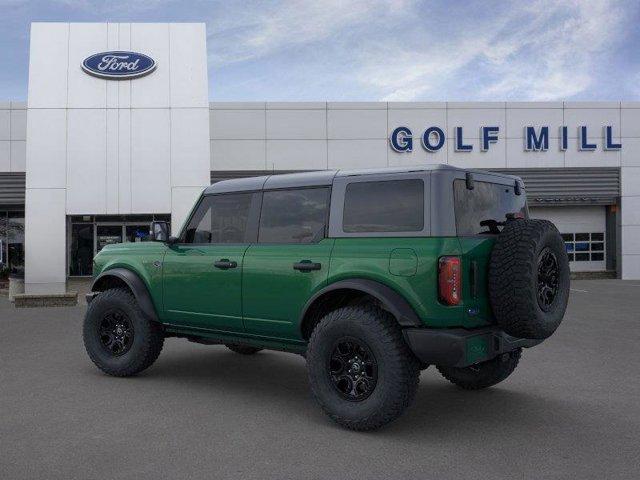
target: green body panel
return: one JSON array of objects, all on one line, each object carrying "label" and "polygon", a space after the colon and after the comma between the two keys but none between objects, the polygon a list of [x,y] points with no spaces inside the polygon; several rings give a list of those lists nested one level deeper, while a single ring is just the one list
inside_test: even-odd
[{"label": "green body panel", "polygon": [[409,277],[417,275],[418,259],[417,254],[413,249],[407,248],[396,248],[391,251],[389,259],[389,271],[392,275]]},{"label": "green body panel", "polygon": [[[305,348],[299,325],[302,310],[312,296],[328,285],[342,280],[369,279],[390,287],[406,300],[426,327],[437,328],[461,327],[474,328],[493,324],[487,289],[487,268],[495,237],[479,237],[328,238],[314,244],[167,245],[156,242],[122,244],[105,247],[96,257],[96,274],[111,268],[122,267],[135,271],[147,286],[160,319],[171,333],[212,338],[229,342],[238,341],[268,348],[291,350]],[[462,303],[456,306],[446,306],[438,301],[438,259],[446,254],[462,257]],[[294,264],[305,260],[321,264],[320,270],[303,272],[293,269]],[[237,262],[237,268],[223,270],[214,267],[213,262],[223,259]],[[474,261],[477,278],[472,284],[471,272]],[[153,265],[162,261],[162,268]]]},{"label": "green body panel", "polygon": [[[163,280],[164,306],[161,318],[170,324],[222,330],[232,332],[243,332],[241,284],[243,256],[249,244],[232,245],[222,244],[197,245],[193,244],[176,245],[169,246],[165,255],[163,265]],[[222,269],[216,268],[213,263],[219,260],[227,260],[236,262],[237,268]]]},{"label": "green body panel", "polygon": [[[438,258],[447,255],[460,255],[461,251],[459,239],[454,237],[406,237],[404,238],[341,238],[336,240],[332,255],[328,283],[351,278],[363,278],[373,280],[388,286],[405,298],[426,326],[439,328],[456,326],[473,327],[487,324],[477,318],[467,316],[465,301],[457,306],[445,306],[438,301]],[[414,251],[417,257],[417,267],[414,275],[410,275],[410,265],[408,251]],[[402,276],[398,275],[399,270],[403,272]]]},{"label": "green body panel", "polygon": [[[246,332],[250,334],[294,340],[301,340],[299,321],[301,311],[308,299],[318,290],[326,285],[332,248],[334,244],[334,239],[324,239],[316,244],[254,244],[249,247],[244,257],[242,286],[243,294],[243,310]],[[294,270],[293,265],[305,260],[321,264],[321,269],[303,272]]]},{"label": "green body panel", "polygon": [[162,262],[167,246],[158,242],[133,242],[127,243],[114,244],[106,246],[94,257],[94,277],[107,270],[115,268],[125,268],[134,272],[143,280],[151,295],[153,303],[159,315],[162,310],[163,299],[162,284],[162,269],[154,266],[154,262]]}]

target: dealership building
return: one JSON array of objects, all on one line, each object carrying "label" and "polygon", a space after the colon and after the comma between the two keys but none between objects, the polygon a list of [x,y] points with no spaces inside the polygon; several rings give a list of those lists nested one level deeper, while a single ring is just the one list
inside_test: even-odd
[{"label": "dealership building", "polygon": [[35,23],[31,25],[28,100],[0,102],[0,242],[5,272],[24,273],[27,294],[64,293],[68,277],[92,275],[92,256],[108,243],[146,240],[151,219],[170,219],[173,229],[178,230],[203,187],[222,179],[295,171],[442,164],[512,173],[524,178],[531,216],[552,220],[564,236],[573,272],[598,272],[627,279],[640,279],[640,102],[210,102],[205,24],[163,23]]}]

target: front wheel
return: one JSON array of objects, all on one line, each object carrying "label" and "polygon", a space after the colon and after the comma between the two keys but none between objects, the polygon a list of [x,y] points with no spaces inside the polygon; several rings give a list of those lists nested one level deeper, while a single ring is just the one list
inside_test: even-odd
[{"label": "front wheel", "polygon": [[312,333],[307,351],[307,361],[310,383],[314,397],[321,407],[335,422],[349,429],[362,431],[376,429],[398,418],[411,403],[418,388],[420,365],[405,343],[398,325],[389,313],[368,303],[336,309],[322,318]]},{"label": "front wheel", "polygon": [[96,296],[87,308],[83,328],[83,337],[85,348],[90,358],[98,368],[109,375],[121,377],[135,375],[152,365],[158,357],[162,349],[164,341],[164,333],[160,325],[147,319],[139,307],[135,298],[129,290],[114,288],[105,291]]},{"label": "front wheel", "polygon": [[437,366],[438,370],[445,379],[465,390],[477,390],[493,386],[503,381],[514,371],[520,360],[522,349],[519,348],[509,352],[498,356],[488,361],[462,368],[453,367]]}]

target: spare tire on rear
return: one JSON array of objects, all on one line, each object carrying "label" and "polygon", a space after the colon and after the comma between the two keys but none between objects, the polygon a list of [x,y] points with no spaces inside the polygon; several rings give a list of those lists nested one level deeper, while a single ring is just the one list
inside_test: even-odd
[{"label": "spare tire on rear", "polygon": [[491,254],[489,270],[489,293],[491,305],[498,324],[510,335],[521,338],[536,339],[545,339],[555,331],[562,321],[568,301],[570,281],[569,265],[564,243],[556,227],[550,221],[534,219],[514,219],[507,222],[497,239]]}]

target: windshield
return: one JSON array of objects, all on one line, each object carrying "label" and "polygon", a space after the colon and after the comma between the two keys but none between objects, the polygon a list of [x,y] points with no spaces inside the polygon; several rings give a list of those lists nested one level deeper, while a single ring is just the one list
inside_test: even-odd
[{"label": "windshield", "polygon": [[473,190],[467,189],[465,180],[458,179],[454,181],[454,195],[457,235],[464,236],[482,234],[497,234],[507,218],[507,214],[514,214],[528,219],[528,211],[524,191],[523,189],[521,195],[516,195],[514,186],[475,181]]}]

